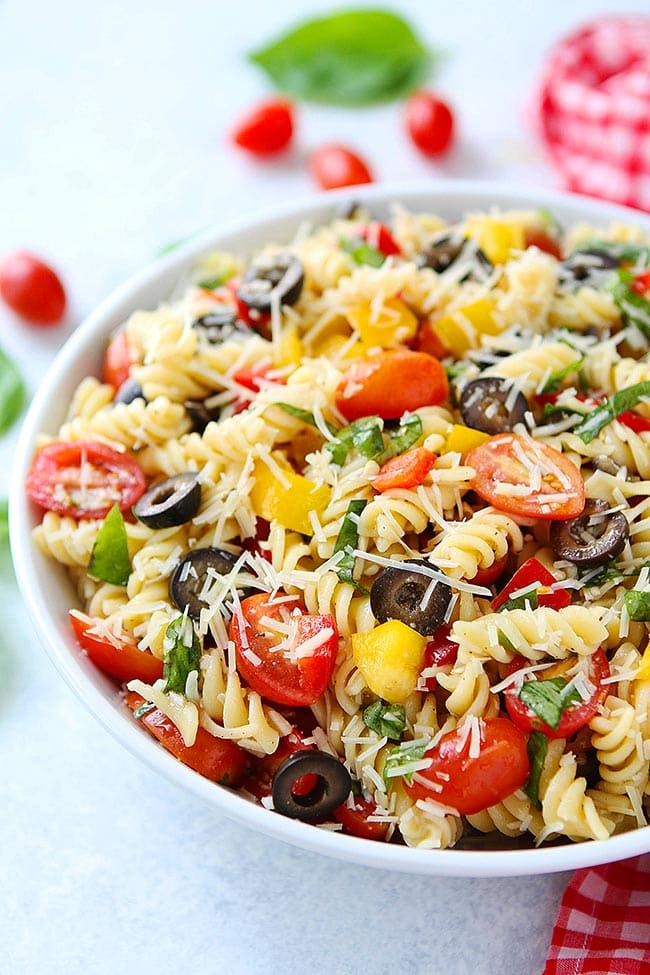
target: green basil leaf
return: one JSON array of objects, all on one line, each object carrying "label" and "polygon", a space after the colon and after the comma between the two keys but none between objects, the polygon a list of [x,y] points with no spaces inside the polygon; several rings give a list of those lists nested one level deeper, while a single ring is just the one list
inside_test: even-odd
[{"label": "green basil leaf", "polygon": [[141,718],[152,711],[156,709],[156,705],[152,702],[145,701],[135,709],[133,713],[133,717],[137,720]]},{"label": "green basil leaf", "polygon": [[398,704],[390,704],[382,700],[377,700],[362,710],[363,720],[367,727],[381,736],[394,740],[400,739],[406,727],[405,706]]},{"label": "green basil leaf", "polygon": [[13,424],[20,414],[25,400],[25,387],[21,376],[17,368],[4,352],[0,349],[0,433],[7,431]]},{"label": "green basil leaf", "polygon": [[472,368],[472,364],[461,360],[444,366],[449,382],[453,382],[457,379],[461,378],[468,370]]},{"label": "green basil leaf", "polygon": [[542,394],[546,394],[555,393],[560,387],[563,381],[570,375],[579,372],[585,359],[581,357],[559,370],[551,374],[544,384],[541,390]]},{"label": "green basil leaf", "polygon": [[[282,402],[278,402],[274,404],[283,410],[289,415],[300,420],[305,423],[318,429],[318,426],[312,413],[301,408]],[[327,427],[331,434],[333,435],[339,432],[337,428],[327,421],[325,421]]]},{"label": "green basil leaf", "polygon": [[514,598],[510,597],[503,604],[498,607],[497,612],[499,612],[516,609],[534,609],[538,608],[538,584],[533,584],[524,592]]},{"label": "green basil leaf", "polygon": [[333,463],[341,466],[345,461],[349,452],[355,447],[365,458],[377,460],[384,451],[384,444],[382,432],[382,423],[379,417],[374,416],[360,418],[348,426],[338,431],[337,437],[325,445],[332,456]]},{"label": "green basil leaf", "polygon": [[634,276],[631,272],[624,270],[618,270],[616,279],[610,289],[615,303],[621,312],[624,323],[636,326],[643,335],[650,339],[650,301],[644,296],[633,290],[631,286]]},{"label": "green basil leaf", "polygon": [[423,758],[430,744],[428,741],[420,742],[408,741],[396,746],[388,751],[385,762],[382,776],[387,789],[390,789],[393,778],[402,777],[410,784],[413,772],[407,770],[410,764]]},{"label": "green basil leaf", "polygon": [[625,388],[615,393],[604,402],[589,413],[584,421],[574,428],[573,432],[579,436],[586,444],[590,443],[600,432],[606,426],[622,413],[631,409],[643,400],[650,397],[650,381],[644,381]]},{"label": "green basil leaf", "polygon": [[544,680],[531,680],[525,681],[519,693],[520,699],[540,718],[554,730],[558,727],[564,709],[574,704],[580,703],[582,699],[575,687],[569,686],[566,680],[561,677]]},{"label": "green basil leaf", "polygon": [[650,247],[629,242],[623,242],[605,241],[597,239],[591,239],[580,242],[575,248],[573,254],[588,252],[594,249],[605,252],[620,263],[626,262],[635,263],[642,259],[646,264],[650,263]]},{"label": "green basil leaf", "polygon": [[392,434],[388,444],[379,460],[380,464],[385,462],[393,457],[403,453],[415,444],[422,434],[422,422],[420,417],[416,412],[402,419],[398,429]]},{"label": "green basil leaf", "polygon": [[342,249],[349,253],[357,265],[367,265],[377,268],[382,266],[386,259],[384,254],[376,248],[363,241],[359,241],[346,238],[341,238],[341,245]]},{"label": "green basil leaf", "polygon": [[355,558],[352,552],[357,547],[358,531],[357,518],[363,511],[367,503],[365,499],[353,499],[349,503],[336,540],[333,553],[344,552],[343,557],[337,564],[336,568],[337,574],[340,580],[354,585],[362,593],[367,596],[367,591],[354,580],[353,575],[355,564]]},{"label": "green basil leaf", "polygon": [[396,99],[424,83],[430,71],[432,55],[419,40],[410,26],[398,15],[382,9],[349,9],[327,16],[306,21],[265,47],[249,54],[249,58],[264,70],[278,89],[300,100],[340,106],[359,106]]},{"label": "green basil leaf", "polygon": [[624,602],[631,621],[646,621],[650,620],[650,592],[631,589],[624,594]]},{"label": "green basil leaf", "polygon": [[498,641],[501,646],[513,653],[517,652],[515,647],[508,637],[503,632],[502,630],[498,629],[497,631],[498,637]]},{"label": "green basil leaf", "polygon": [[188,676],[191,672],[199,669],[201,653],[200,642],[195,632],[191,619],[186,616],[179,616],[168,625],[163,643],[164,661],[163,675],[166,681],[165,692],[174,691],[184,695]]},{"label": "green basil leaf", "polygon": [[532,731],[529,737],[527,745],[527,750],[530,763],[530,774],[528,779],[524,786],[524,791],[538,809],[541,807],[539,795],[539,784],[548,748],[548,740],[546,736],[540,732]]},{"label": "green basil leaf", "polygon": [[104,520],[94,543],[87,572],[94,579],[105,581],[117,586],[126,586],[131,570],[126,531],[123,516],[118,506],[114,505]]},{"label": "green basil leaf", "polygon": [[538,216],[543,224],[546,231],[549,231],[558,234],[562,234],[562,227],[548,208],[542,208],[537,211]]}]

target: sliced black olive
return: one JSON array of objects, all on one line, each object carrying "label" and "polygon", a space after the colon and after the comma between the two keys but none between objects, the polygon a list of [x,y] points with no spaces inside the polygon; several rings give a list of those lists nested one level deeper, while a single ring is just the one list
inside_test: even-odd
[{"label": "sliced black olive", "polygon": [[[327,753],[315,750],[303,750],[293,754],[280,765],[273,778],[272,793],[274,809],[282,815],[308,822],[317,822],[327,819],[337,807],[347,800],[352,784],[350,774],[345,766],[335,757]],[[316,775],[317,780],[314,786],[308,793],[298,795],[292,791],[297,780],[308,774]]]},{"label": "sliced black olive", "polygon": [[119,403],[128,404],[139,398],[143,399],[146,404],[147,400],[144,396],[142,388],[136,380],[132,378],[128,378],[121,384],[114,397],[114,404]]},{"label": "sliced black olive", "polygon": [[292,305],[299,299],[304,283],[304,268],[299,259],[291,254],[282,254],[268,258],[258,257],[245,275],[237,291],[238,298],[250,308],[263,312],[270,312],[272,292],[277,295],[281,304]]},{"label": "sliced black olive", "polygon": [[559,281],[566,286],[575,288],[585,285],[599,286],[610,273],[619,267],[620,262],[618,258],[605,249],[594,247],[574,252],[569,258],[562,262],[559,275]]},{"label": "sliced black olive", "polygon": [[184,406],[192,423],[194,431],[202,434],[209,422],[219,419],[222,407],[220,403],[216,404],[212,402],[213,397],[209,397],[204,400],[185,400]]},{"label": "sliced black olive", "polygon": [[465,425],[491,435],[512,431],[517,423],[523,422],[530,406],[522,392],[513,390],[513,380],[496,377],[481,377],[467,383],[463,389],[460,399],[460,411]]},{"label": "sliced black olive", "polygon": [[181,525],[192,519],[199,509],[201,497],[201,487],[196,474],[192,472],[186,472],[169,478],[151,487],[133,506],[134,513],[138,519],[150,528],[159,529]]},{"label": "sliced black olive", "polygon": [[[446,234],[433,241],[420,257],[418,263],[420,267],[430,268],[438,273],[444,272],[463,255],[468,251],[469,240],[458,233]],[[484,275],[491,272],[493,265],[481,249],[477,248],[472,254],[472,258]],[[473,276],[471,271],[461,280],[466,280]]]},{"label": "sliced black olive", "polygon": [[429,562],[415,560],[407,560],[402,563],[404,569],[391,566],[384,569],[375,579],[371,587],[370,598],[372,612],[376,619],[381,623],[394,619],[404,623],[423,635],[430,635],[444,622],[452,595],[451,587],[439,581],[432,586],[432,578],[414,569],[409,570],[407,566],[414,564],[434,568]]},{"label": "sliced black olive", "polygon": [[223,576],[230,572],[236,564],[237,558],[232,553],[212,547],[195,549],[186,555],[176,566],[171,575],[169,585],[170,598],[180,611],[184,612],[187,606],[188,615],[193,619],[198,620],[202,609],[206,608],[208,604],[200,597],[210,573]]},{"label": "sliced black olive", "polygon": [[221,308],[216,309],[194,320],[191,325],[210,344],[215,345],[234,337],[244,337],[252,334],[252,330],[243,322],[237,318],[235,307],[225,305]]},{"label": "sliced black olive", "polygon": [[550,544],[558,558],[567,560],[581,566],[596,566],[616,557],[622,552],[629,536],[628,522],[621,511],[609,511],[610,507],[609,503],[600,499],[587,499],[582,515],[566,521],[553,521],[550,528]]}]

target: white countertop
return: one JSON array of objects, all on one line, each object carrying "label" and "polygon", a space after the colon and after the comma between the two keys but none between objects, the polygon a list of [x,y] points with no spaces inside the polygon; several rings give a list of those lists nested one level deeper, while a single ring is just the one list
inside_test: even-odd
[{"label": "white countertop", "polygon": [[[350,142],[371,159],[380,178],[467,176],[546,186],[557,185],[526,128],[526,101],[548,44],[569,28],[598,12],[647,10],[647,2],[503,0],[499,3],[432,4],[429,0],[399,4],[431,44],[448,52],[436,85],[455,105],[462,133],[457,150],[441,165],[419,159],[400,133],[398,104],[361,112],[305,107],[301,113],[301,148],[287,159],[258,166],[226,146],[223,135],[239,111],[267,91],[263,77],[242,55],[307,13],[297,0],[229,4],[206,0],[116,0],[98,5],[78,0],[5,0],[0,3],[0,254],[19,245],[35,250],[57,264],[75,305],[68,325],[51,329],[26,327],[0,308],[0,345],[18,361],[32,392],[70,329],[118,283],[152,259],[161,246],[215,223],[312,190],[304,164],[306,151],[323,139]],[[188,969],[227,975],[382,972],[538,975],[543,966],[551,928],[568,875],[496,880],[458,880],[399,875],[332,861],[285,846],[230,822],[156,776],[109,737],[61,681],[38,643],[18,594],[7,554],[0,558],[0,735],[3,763],[0,791],[0,972],[45,975],[145,971],[163,975]],[[17,430],[0,440],[0,494],[6,494]]]}]

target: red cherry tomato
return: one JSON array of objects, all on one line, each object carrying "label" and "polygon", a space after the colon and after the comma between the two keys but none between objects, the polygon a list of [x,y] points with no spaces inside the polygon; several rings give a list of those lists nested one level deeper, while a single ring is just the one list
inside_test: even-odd
[{"label": "red cherry tomato", "polygon": [[[282,737],[279,742],[278,747],[273,754],[251,759],[252,767],[250,774],[245,783],[245,789],[257,798],[258,800],[271,795],[274,776],[281,764],[292,755],[303,750],[313,750],[315,746],[305,744],[304,737],[295,727],[288,735]],[[294,781],[291,790],[293,795],[308,795],[318,783],[318,776],[312,773],[308,773]]]},{"label": "red cherry tomato", "polygon": [[645,296],[650,289],[650,269],[637,275],[632,282],[630,286],[633,291],[642,296]]},{"label": "red cherry tomato", "polygon": [[134,362],[126,333],[122,331],[116,334],[110,341],[105,352],[102,375],[105,382],[110,384],[117,390],[129,378],[131,365]]},{"label": "red cherry tomato", "polygon": [[[231,741],[214,737],[202,727],[198,728],[196,739],[192,746],[185,745],[181,733],[169,718],[159,709],[155,708],[145,714],[139,719],[151,734],[172,754],[180,761],[208,779],[233,788],[241,784],[247,771],[249,759],[247,752]],[[145,700],[138,693],[130,692],[124,697],[128,707],[135,711]]]},{"label": "red cherry tomato", "polygon": [[35,455],[26,479],[26,490],[30,499],[42,507],[76,519],[103,519],[116,503],[122,511],[127,511],[142,495],[146,488],[145,475],[138,463],[128,453],[121,453],[105,445],[91,442],[53,442],[40,449]]},{"label": "red cherry tomato", "polygon": [[320,188],[325,190],[373,182],[373,177],[369,168],[362,158],[342,145],[334,144],[328,144],[320,147],[313,152],[310,159],[309,166],[312,177]]},{"label": "red cherry tomato", "polygon": [[[549,738],[568,738],[587,724],[596,713],[607,696],[608,688],[603,682],[610,674],[610,666],[602,649],[597,649],[591,657],[590,666],[589,681],[595,688],[589,699],[564,709],[557,728],[549,727],[519,696],[518,691],[513,687],[507,688],[504,693],[506,708],[513,723],[524,732],[537,731],[543,733]],[[507,667],[507,676],[524,667],[531,664],[527,658],[516,656]],[[540,681],[553,675],[552,670],[539,672],[537,676]]]},{"label": "red cherry tomato", "polygon": [[512,434],[499,434],[490,438],[467,454],[465,463],[477,472],[470,484],[477,494],[496,508],[513,514],[549,520],[566,520],[577,516],[582,512],[585,502],[584,482],[580,472],[572,461],[555,449],[531,437],[523,437]]},{"label": "red cherry tomato", "polygon": [[378,221],[374,221],[369,224],[362,226],[360,230],[360,237],[386,257],[393,256],[401,254],[401,249],[386,226],[382,223]]},{"label": "red cherry tomato", "polygon": [[473,583],[479,586],[488,586],[495,582],[504,571],[509,558],[509,553],[500,558],[495,560],[490,566],[483,568],[479,568],[476,573],[471,579]]},{"label": "red cherry tomato", "polygon": [[240,385],[254,392],[260,392],[263,382],[269,382],[282,385],[286,384],[286,378],[275,374],[274,367],[270,364],[259,363],[243,367],[236,371],[232,375],[232,379]]},{"label": "red cherry tomato", "polygon": [[[241,617],[235,613],[230,625],[230,638],[235,644],[238,671],[246,683],[264,698],[279,704],[291,706],[307,706],[315,703],[322,695],[332,673],[338,649],[338,633],[333,617],[329,615],[308,614],[297,596],[288,599],[281,592],[273,597],[262,593],[244,599],[241,604]],[[307,641],[315,641],[312,650],[300,650]]]},{"label": "red cherry tomato", "polygon": [[430,319],[424,319],[420,324],[415,339],[415,349],[439,359],[443,359],[451,354],[441,341],[436,332],[433,323]]},{"label": "red cherry tomato", "polygon": [[442,736],[437,745],[424,754],[429,760],[429,766],[415,774],[411,784],[405,782],[405,789],[415,801],[429,799],[452,808],[462,815],[471,815],[498,803],[522,786],[529,776],[530,768],[525,735],[506,718],[477,719],[480,732],[479,747],[477,756],[469,755],[474,743],[472,734],[467,734],[467,728],[456,729]]},{"label": "red cherry tomato", "polygon": [[557,580],[542,563],[532,556],[519,567],[503,590],[491,601],[491,610],[496,611],[510,598],[511,594],[534,586],[537,592],[538,605],[548,607],[557,610],[568,606],[572,600],[569,591],[565,588],[551,589]]},{"label": "red cherry tomato", "polygon": [[626,411],[618,415],[617,420],[620,424],[621,423],[637,433],[641,433],[650,431],[650,420],[647,419],[632,411]]},{"label": "red cherry tomato", "polygon": [[454,117],[448,105],[443,101],[427,91],[417,91],[407,99],[405,111],[405,123],[407,131],[414,145],[426,156],[433,157],[443,154],[450,148],[454,138]]},{"label": "red cherry tomato", "polygon": [[270,156],[285,150],[291,143],[294,131],[294,112],[292,103],[285,99],[271,99],[262,102],[244,115],[236,125],[232,133],[234,143],[253,155],[260,157]]},{"label": "red cherry tomato", "polygon": [[121,683],[134,679],[139,679],[150,684],[163,676],[163,662],[149,652],[140,650],[137,646],[115,638],[109,640],[93,633],[93,629],[99,621],[91,619],[82,619],[72,614],[70,619],[77,640],[95,666]]},{"label": "red cherry tomato", "polygon": [[440,404],[448,398],[449,388],[446,372],[438,360],[425,353],[402,349],[383,351],[366,359],[355,361],[344,375],[337,392],[336,404],[341,413],[350,421],[371,415],[378,415],[386,419],[400,418],[406,411],[414,411],[423,406]]},{"label": "red cherry tomato", "polygon": [[[450,639],[451,625],[441,625],[428,640],[425,648],[423,672],[433,667],[441,667],[455,663],[458,652],[458,643]],[[434,691],[437,685],[435,674],[421,679],[424,688],[429,691]]]},{"label": "red cherry tomato", "polygon": [[380,841],[386,841],[389,825],[387,821],[373,820],[369,818],[377,814],[377,805],[360,797],[354,797],[354,805],[350,806],[345,802],[333,811],[332,818],[342,826],[344,833],[364,839]]},{"label": "red cherry tomato", "polygon": [[433,466],[436,458],[432,452],[422,447],[417,447],[409,450],[391,459],[382,465],[378,473],[372,480],[373,487],[379,492],[397,489],[407,489],[415,487],[422,483]]},{"label": "red cherry tomato", "polygon": [[59,278],[53,269],[33,254],[22,251],[17,251],[6,256],[0,264],[0,295],[11,309],[22,318],[35,324],[49,325],[59,323],[64,315],[66,304],[65,290]]},{"label": "red cherry tomato", "polygon": [[527,248],[533,246],[544,252],[549,254],[558,260],[562,260],[562,255],[559,241],[548,233],[538,228],[529,227],[524,229],[524,247]]}]

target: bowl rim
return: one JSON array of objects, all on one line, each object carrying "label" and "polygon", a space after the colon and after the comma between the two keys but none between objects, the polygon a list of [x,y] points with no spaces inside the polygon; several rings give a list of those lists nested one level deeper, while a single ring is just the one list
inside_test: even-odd
[{"label": "bowl rim", "polygon": [[[201,777],[164,750],[147,732],[129,718],[114,684],[98,673],[78,651],[71,633],[63,633],[48,604],[46,587],[35,584],[37,554],[30,536],[32,526],[39,520],[22,487],[39,431],[48,429],[48,405],[63,374],[113,328],[141,304],[138,294],[147,288],[158,292],[157,302],[165,299],[163,283],[174,284],[202,252],[227,245],[228,239],[247,234],[264,243],[269,228],[281,222],[315,219],[317,223],[338,213],[344,200],[387,206],[392,202],[415,205],[416,199],[429,198],[430,212],[453,205],[459,216],[468,210],[492,207],[573,211],[589,222],[616,220],[631,222],[650,232],[650,216],[639,211],[573,194],[480,180],[420,180],[352,187],[311,196],[211,227],[127,279],[95,308],[72,333],[54,359],[32,401],[21,427],[13,467],[9,498],[9,529],[14,568],[22,597],[49,658],[77,697],[116,740],[156,771],[233,820],[290,845],[357,864],[399,872],[458,877],[498,877],[543,874],[586,867],[650,852],[650,825],[602,840],[520,850],[425,850],[361,839],[285,818]],[[52,561],[50,573],[61,571]]]}]

